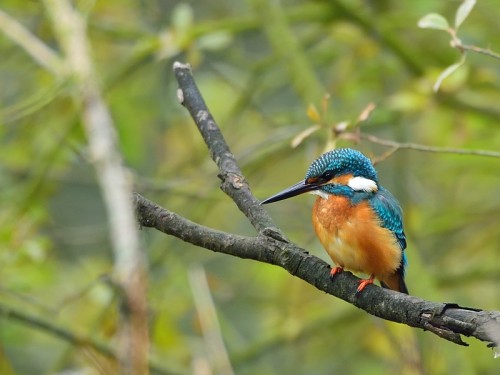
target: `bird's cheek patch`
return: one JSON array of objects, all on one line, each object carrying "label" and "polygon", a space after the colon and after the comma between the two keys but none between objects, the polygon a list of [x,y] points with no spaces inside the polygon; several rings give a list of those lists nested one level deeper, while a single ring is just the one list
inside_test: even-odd
[{"label": "bird's cheek patch", "polygon": [[347,184],[350,187],[355,191],[374,192],[378,190],[378,187],[375,181],[362,177],[358,176],[350,179]]}]

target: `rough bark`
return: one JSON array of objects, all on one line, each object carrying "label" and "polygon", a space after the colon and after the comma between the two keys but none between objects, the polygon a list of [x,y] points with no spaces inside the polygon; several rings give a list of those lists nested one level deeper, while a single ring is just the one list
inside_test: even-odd
[{"label": "rough bark", "polygon": [[179,84],[178,99],[188,109],[208,147],[211,157],[218,166],[222,190],[232,199],[258,232],[257,236],[249,237],[218,231],[192,222],[155,204],[138,194],[134,195],[138,221],[144,227],[150,227],[195,245],[217,252],[276,265],[321,290],[336,297],[340,298],[377,317],[430,331],[443,338],[460,345],[467,345],[462,339],[461,335],[474,337],[490,346],[498,346],[500,342],[500,311],[484,311],[479,309],[463,307],[452,303],[430,302],[417,297],[370,285],[360,294],[355,294],[359,279],[349,272],[343,272],[330,279],[329,274],[330,267],[327,263],[288,241],[253,195],[236,161],[206,105],[196,85],[189,65],[176,62],[174,66],[174,72]]}]

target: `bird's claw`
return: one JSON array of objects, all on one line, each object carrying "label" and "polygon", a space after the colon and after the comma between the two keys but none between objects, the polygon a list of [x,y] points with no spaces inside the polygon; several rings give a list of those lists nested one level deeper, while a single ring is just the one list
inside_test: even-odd
[{"label": "bird's claw", "polygon": [[373,276],[368,279],[363,279],[359,281],[359,284],[356,291],[356,295],[360,294],[364,289],[366,286],[374,283],[374,278]]},{"label": "bird's claw", "polygon": [[333,279],[335,275],[337,275],[339,273],[343,272],[343,268],[341,267],[335,267],[331,269],[330,274],[330,278]]}]

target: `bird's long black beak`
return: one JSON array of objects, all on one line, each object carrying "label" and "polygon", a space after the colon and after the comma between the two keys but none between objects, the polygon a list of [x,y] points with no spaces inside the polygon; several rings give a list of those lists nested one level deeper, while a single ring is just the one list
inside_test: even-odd
[{"label": "bird's long black beak", "polygon": [[318,184],[310,183],[306,183],[306,180],[302,180],[294,185],[264,200],[259,204],[266,204],[275,202],[289,198],[295,196],[314,190],[316,190],[319,186]]}]

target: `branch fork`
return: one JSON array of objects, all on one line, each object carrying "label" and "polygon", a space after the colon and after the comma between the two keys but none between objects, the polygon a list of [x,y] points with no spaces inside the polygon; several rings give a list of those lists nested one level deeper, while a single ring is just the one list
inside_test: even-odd
[{"label": "branch fork", "polygon": [[462,339],[461,335],[474,337],[492,347],[500,345],[500,311],[484,311],[479,309],[462,307],[452,303],[439,303],[427,301],[415,296],[406,295],[372,285],[367,286],[363,294],[357,295],[356,290],[359,279],[350,272],[343,272],[331,280],[329,274],[330,265],[289,241],[276,225],[251,192],[247,182],[216,123],[206,105],[196,85],[189,65],[177,62],[172,66],[179,85],[177,96],[181,103],[190,113],[208,147],[211,157],[218,166],[222,189],[233,201],[254,227],[258,235],[254,237],[247,237],[215,230],[192,222],[159,206],[136,193],[134,197],[138,222],[145,227],[151,227],[195,245],[217,252],[276,265],[321,290],[346,301],[377,317],[430,331],[440,337],[459,345],[468,345]]}]

